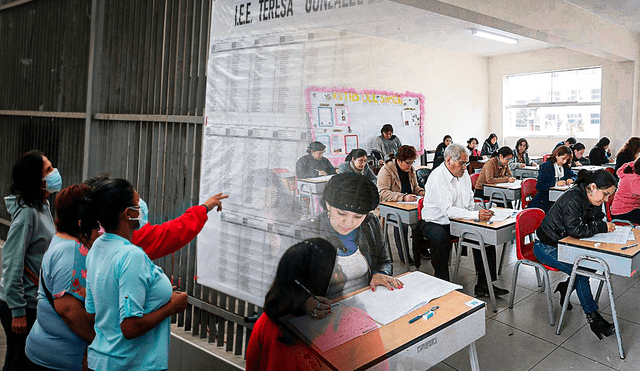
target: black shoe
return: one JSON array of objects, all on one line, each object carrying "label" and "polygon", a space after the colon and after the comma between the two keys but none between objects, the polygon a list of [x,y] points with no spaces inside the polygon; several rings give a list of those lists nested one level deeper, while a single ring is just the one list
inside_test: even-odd
[{"label": "black shoe", "polygon": [[591,329],[598,338],[602,341],[602,335],[607,337],[613,334],[615,330],[614,324],[610,323],[603,318],[597,311],[586,314],[587,321],[589,324]]},{"label": "black shoe", "polygon": [[[485,284],[476,284],[474,291],[475,296],[484,297],[489,297],[489,290],[487,285]],[[509,291],[505,289],[500,288],[494,285],[493,288],[495,296],[500,296],[509,294]]]},{"label": "black shoe", "polygon": [[[562,307],[563,305],[566,297],[566,293],[569,281],[569,280],[562,282],[557,285],[555,290],[554,293],[559,292],[561,296],[560,301]],[[572,310],[573,306],[571,302],[569,302],[567,308],[567,310]]]},{"label": "black shoe", "polygon": [[431,255],[429,250],[427,249],[422,249],[421,253],[422,257],[424,257],[426,259],[431,259]]}]

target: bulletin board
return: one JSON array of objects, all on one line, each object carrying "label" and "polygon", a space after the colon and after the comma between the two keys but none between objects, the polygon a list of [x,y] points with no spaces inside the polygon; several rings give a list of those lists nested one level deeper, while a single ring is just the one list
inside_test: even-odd
[{"label": "bulletin board", "polygon": [[389,123],[394,127],[394,134],[400,138],[402,144],[413,145],[417,150],[419,155],[423,153],[424,99],[423,94],[407,92],[403,93],[375,90],[360,90],[345,88],[310,87],[305,90],[307,115],[312,140],[321,142],[327,146],[324,156],[337,166],[344,162],[344,158],[354,148],[364,148],[369,154],[373,141],[381,134],[380,130],[383,125]]}]

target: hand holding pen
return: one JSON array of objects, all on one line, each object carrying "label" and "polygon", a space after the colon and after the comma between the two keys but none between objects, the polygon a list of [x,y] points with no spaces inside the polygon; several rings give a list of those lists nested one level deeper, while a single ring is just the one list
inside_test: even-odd
[{"label": "hand holding pen", "polygon": [[331,311],[331,301],[324,297],[319,297],[314,295],[301,283],[297,279],[293,281],[298,285],[310,295],[312,295],[304,302],[303,307],[304,311],[310,316],[314,318],[320,319],[326,317]]},{"label": "hand holding pen", "polygon": [[485,208],[485,206],[481,203],[480,202],[481,208],[478,213],[478,219],[481,221],[489,221],[494,214],[494,212]]}]

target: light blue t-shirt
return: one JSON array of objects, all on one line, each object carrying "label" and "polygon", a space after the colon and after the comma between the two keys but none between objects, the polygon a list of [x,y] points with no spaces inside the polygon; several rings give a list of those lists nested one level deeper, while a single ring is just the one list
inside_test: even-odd
[{"label": "light blue t-shirt", "polygon": [[[88,343],[74,333],[65,323],[51,305],[41,284],[38,291],[37,319],[28,336],[25,351],[27,356],[32,362],[50,369],[82,371],[82,358]],[[79,242],[74,240],[67,240],[54,236],[48,249],[43,258],[42,265],[41,278],[55,299],[68,294],[85,303],[85,286],[86,268],[85,261],[88,249]]]},{"label": "light blue t-shirt", "polygon": [[89,368],[96,371],[117,370],[163,370],[168,368],[170,325],[170,318],[166,319],[147,333],[132,340],[124,339],[120,325],[124,319],[132,317],[141,317],[158,309],[171,300],[172,288],[169,280],[161,269],[154,264],[141,249],[120,236],[107,232],[95,241],[87,257],[87,294],[85,305],[88,313],[95,313],[95,326],[96,337],[89,347],[88,354],[88,362]]}]

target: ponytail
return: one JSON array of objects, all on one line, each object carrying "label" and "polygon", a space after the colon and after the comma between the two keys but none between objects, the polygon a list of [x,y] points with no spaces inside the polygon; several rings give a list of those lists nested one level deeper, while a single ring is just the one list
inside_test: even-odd
[{"label": "ponytail", "polygon": [[606,189],[612,186],[616,186],[617,182],[615,178],[612,174],[605,170],[600,169],[593,172],[586,170],[580,170],[576,179],[575,184],[580,185],[586,186],[592,183],[594,183],[598,189]]},{"label": "ponytail", "polygon": [[635,173],[639,175],[640,175],[640,158],[638,158],[634,163],[632,166],[628,166],[624,168],[623,173],[628,174]]},{"label": "ponytail", "polygon": [[346,162],[348,162],[352,160],[363,156],[367,156],[367,152],[363,149],[359,148],[355,149],[354,149],[346,156],[345,161]]}]

